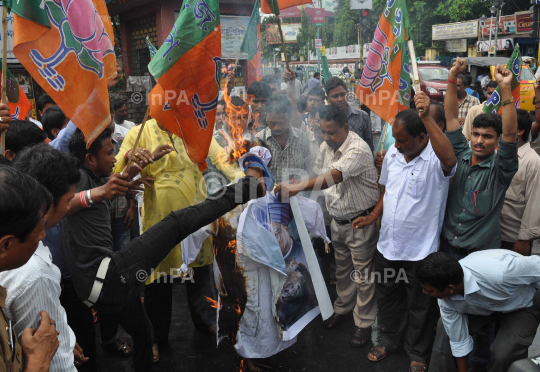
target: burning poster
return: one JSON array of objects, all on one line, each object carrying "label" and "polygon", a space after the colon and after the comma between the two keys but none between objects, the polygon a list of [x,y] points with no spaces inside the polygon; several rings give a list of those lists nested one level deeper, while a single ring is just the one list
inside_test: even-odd
[{"label": "burning poster", "polygon": [[[213,232],[216,258],[214,268],[219,298],[217,302],[210,300],[218,310],[218,343],[224,338],[230,339],[239,355],[248,358],[264,358],[269,357],[293,345],[299,332],[319,314],[319,308],[291,209],[289,203],[280,203],[272,193],[267,192],[265,196],[235,209],[218,220],[218,230]],[[298,197],[301,213],[311,237],[321,237],[328,243],[322,212],[318,203],[306,198]],[[240,159],[241,168],[254,167],[263,169],[267,191],[273,189],[273,178],[266,165],[272,156],[266,148],[254,147]],[[184,241],[181,249],[195,249],[199,244],[188,244]]]}]

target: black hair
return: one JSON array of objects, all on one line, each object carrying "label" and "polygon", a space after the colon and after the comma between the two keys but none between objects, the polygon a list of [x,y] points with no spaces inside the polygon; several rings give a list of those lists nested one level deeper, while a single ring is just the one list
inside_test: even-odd
[{"label": "black hair", "polygon": [[33,178],[19,171],[13,167],[7,166],[0,166],[0,203],[0,237],[8,235],[13,235],[19,238],[21,242],[24,242],[28,236],[36,227],[41,220],[48,212],[52,204],[52,197],[48,191]]},{"label": "black hair", "polygon": [[463,84],[463,85],[467,87],[468,85],[468,78],[463,74],[459,74],[457,78],[457,79],[461,79]]},{"label": "black hair", "polygon": [[276,95],[278,96],[271,96],[268,100],[266,106],[266,112],[268,113],[272,112],[273,113],[286,113],[288,117],[289,116],[291,115],[291,106],[290,101],[286,98],[280,95]]},{"label": "black hair", "polygon": [[319,72],[315,72],[313,76],[315,78],[316,78],[321,75],[320,74]]},{"label": "black hair", "polygon": [[11,166],[11,162],[5,157],[1,155],[0,156],[0,166]]},{"label": "black hair", "polygon": [[498,87],[498,83],[496,81],[492,80],[487,84],[486,91],[488,87],[489,88],[496,88]]},{"label": "black hair", "polygon": [[446,120],[444,108],[443,104],[436,102],[431,102],[430,105],[431,106],[435,107],[435,118],[433,118],[438,125],[439,122],[443,122],[444,124],[443,132],[446,131]]},{"label": "black hair", "polygon": [[347,115],[343,109],[336,105],[322,105],[317,107],[315,112],[319,114],[321,120],[324,120],[328,122],[333,121],[337,126],[341,128],[348,123]]},{"label": "black hair", "polygon": [[308,98],[306,94],[302,94],[298,100],[297,103],[297,110],[300,112],[302,112],[306,110],[307,108],[307,98]]},{"label": "black hair", "polygon": [[268,84],[278,84],[278,82],[277,78],[273,75],[266,75],[260,80]]},{"label": "black hair", "polygon": [[225,100],[223,99],[222,99],[218,101],[217,105],[221,105],[224,106],[225,110],[227,106],[227,105]]},{"label": "black hair", "polygon": [[77,167],[77,161],[66,153],[57,150],[50,146],[45,144],[41,144],[24,150],[18,154],[13,163],[13,167],[30,176],[35,179],[51,193],[55,207],[61,198],[69,191],[69,187],[79,182],[81,177]]},{"label": "black hair", "polygon": [[413,138],[417,138],[421,134],[423,133],[427,135],[427,130],[422,120],[418,115],[417,109],[408,109],[403,111],[402,111],[397,114],[395,120],[395,124],[399,122]]},{"label": "black hair", "polygon": [[102,143],[104,139],[110,139],[112,132],[110,129],[106,128],[93,142],[91,146],[87,149],[86,141],[84,135],[80,129],[77,129],[70,139],[68,147],[71,155],[79,161],[80,165],[84,165],[85,158],[88,153],[96,157],[98,156],[98,153],[102,147]]},{"label": "black hair", "polygon": [[248,89],[246,93],[249,95],[253,95],[257,98],[269,98],[272,94],[270,86],[267,83],[263,81],[256,81],[251,84]]},{"label": "black hair", "polygon": [[450,284],[456,286],[462,283],[464,274],[461,266],[457,260],[444,252],[434,252],[429,255],[419,263],[416,269],[416,275],[421,284],[427,284],[440,291],[444,291]]},{"label": "black hair", "polygon": [[496,114],[488,113],[484,113],[476,117],[473,122],[473,128],[493,128],[496,132],[498,138],[502,133],[502,120],[500,116]]},{"label": "black hair", "polygon": [[523,109],[517,109],[516,112],[517,112],[517,116],[518,130],[524,130],[522,137],[523,142],[528,142],[529,135],[531,130],[533,120],[532,119],[528,111],[527,111]]},{"label": "black hair", "polygon": [[231,97],[231,102],[233,106],[238,107],[243,107],[245,104],[244,100],[241,98],[237,96],[233,96],[235,97]]},{"label": "black hair", "polygon": [[42,122],[43,130],[47,135],[49,139],[54,140],[55,138],[50,130],[57,129],[61,130],[62,129],[67,118],[62,110],[57,106],[52,107],[43,114],[41,124]]},{"label": "black hair", "polygon": [[112,101],[111,110],[114,111],[118,110],[119,109],[123,106],[126,105],[126,101],[122,99],[116,99]]},{"label": "black hair", "polygon": [[308,92],[308,96],[317,96],[323,99],[323,103],[326,95],[325,91],[319,86],[317,86],[313,88]]},{"label": "black hair", "polygon": [[21,120],[13,120],[5,136],[6,150],[10,150],[16,154],[27,147],[42,143],[47,138],[47,134],[35,124],[29,121]]},{"label": "black hair", "polygon": [[337,77],[332,77],[326,82],[325,87],[326,94],[329,95],[332,90],[335,89],[340,86],[347,90],[347,87],[344,81]]},{"label": "black hair", "polygon": [[56,102],[47,94],[42,94],[36,101],[36,106],[38,111],[43,111],[44,107],[48,104],[51,104],[56,105]]}]

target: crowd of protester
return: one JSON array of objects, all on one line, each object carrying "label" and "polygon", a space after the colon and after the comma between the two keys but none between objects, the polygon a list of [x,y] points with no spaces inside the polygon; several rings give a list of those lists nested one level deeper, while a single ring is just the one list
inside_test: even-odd
[{"label": "crowd of protester", "polygon": [[[257,138],[273,156],[268,166],[277,184],[275,191],[283,201],[299,193],[319,202],[331,243],[330,250],[320,238],[313,241],[327,285],[337,287],[333,315],[322,324],[330,331],[342,325],[348,312],[355,318],[350,345],[358,349],[369,344],[376,317],[379,324],[379,340],[365,356],[376,363],[404,345],[412,371],[507,371],[512,362],[526,357],[540,323],[540,309],[532,304],[540,285],[540,257],[531,254],[532,241],[540,237],[540,157],[531,146],[540,131],[540,105],[534,113],[514,108],[510,72],[499,65],[484,95],[488,99],[498,87],[503,104],[500,115],[483,113],[484,104],[466,91],[465,62],[459,58],[451,69],[444,105],[430,102],[426,94],[416,91],[410,110],[399,112],[382,143],[374,144],[372,114],[352,106],[346,84],[336,76],[322,84],[318,72],[303,86],[292,69],[264,77],[247,88],[247,97],[230,96],[235,76],[229,74],[227,87],[217,106],[216,123],[204,175],[188,156],[182,139],[152,118],[143,128],[128,120],[126,101],[111,100],[111,125],[87,148],[84,136],[47,94],[37,99],[38,120],[11,120],[7,105],[0,104],[0,130],[6,130],[5,157],[0,157],[0,287],[2,362],[6,370],[45,371],[98,371],[97,346],[122,356],[133,356],[134,371],[151,371],[168,342],[174,303],[185,300],[173,297],[173,282],[183,264],[181,240],[240,204],[263,194],[260,174],[227,161],[232,131],[242,129],[245,139]],[[216,335],[216,311],[206,299],[217,299],[213,278],[214,247],[209,237],[190,267],[194,281],[186,281],[188,304],[193,325],[200,331]],[[119,325],[131,336],[131,341],[119,337]],[[224,187],[226,191],[215,198],[206,197]],[[100,340],[96,340],[95,321],[99,322]],[[535,83],[535,93],[540,100],[540,81]]]}]

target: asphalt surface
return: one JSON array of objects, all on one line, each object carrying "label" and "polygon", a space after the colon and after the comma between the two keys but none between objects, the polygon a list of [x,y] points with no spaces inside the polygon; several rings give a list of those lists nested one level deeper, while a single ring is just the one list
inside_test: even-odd
[{"label": "asphalt surface", "polygon": [[[354,331],[354,321],[350,313],[346,321],[339,328],[330,331],[323,328],[320,316],[301,332],[295,345],[270,358],[255,360],[261,371],[276,371],[293,372],[306,371],[310,372],[351,371],[370,371],[379,372],[408,371],[409,362],[404,350],[390,355],[380,363],[373,363],[367,360],[366,356],[373,344],[360,349],[352,348],[349,343]],[[185,285],[175,282],[173,296],[174,305],[171,331],[169,339],[169,348],[161,351],[161,360],[155,365],[154,372],[234,372],[238,371],[241,360],[230,343],[224,340],[217,348],[215,338],[209,334],[196,330],[192,324],[186,299]],[[102,352],[98,347],[98,372],[124,372],[133,371],[131,357],[124,357]],[[377,340],[377,330],[375,326],[371,339]],[[330,286],[330,296],[335,300],[335,290]],[[95,328],[99,333],[99,327]]]}]

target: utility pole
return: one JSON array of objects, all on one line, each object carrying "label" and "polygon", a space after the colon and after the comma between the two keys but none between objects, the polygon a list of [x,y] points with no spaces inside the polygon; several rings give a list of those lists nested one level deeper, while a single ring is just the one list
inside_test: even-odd
[{"label": "utility pole", "polygon": [[[320,62],[320,50],[318,49],[316,49],[317,53],[318,66],[318,70],[319,74],[321,73]],[[317,27],[317,39],[320,39],[320,27]],[[322,0],[319,0],[319,8],[322,8]],[[313,14],[312,15],[312,20],[313,18]],[[311,11],[313,12],[313,10]]]}]

